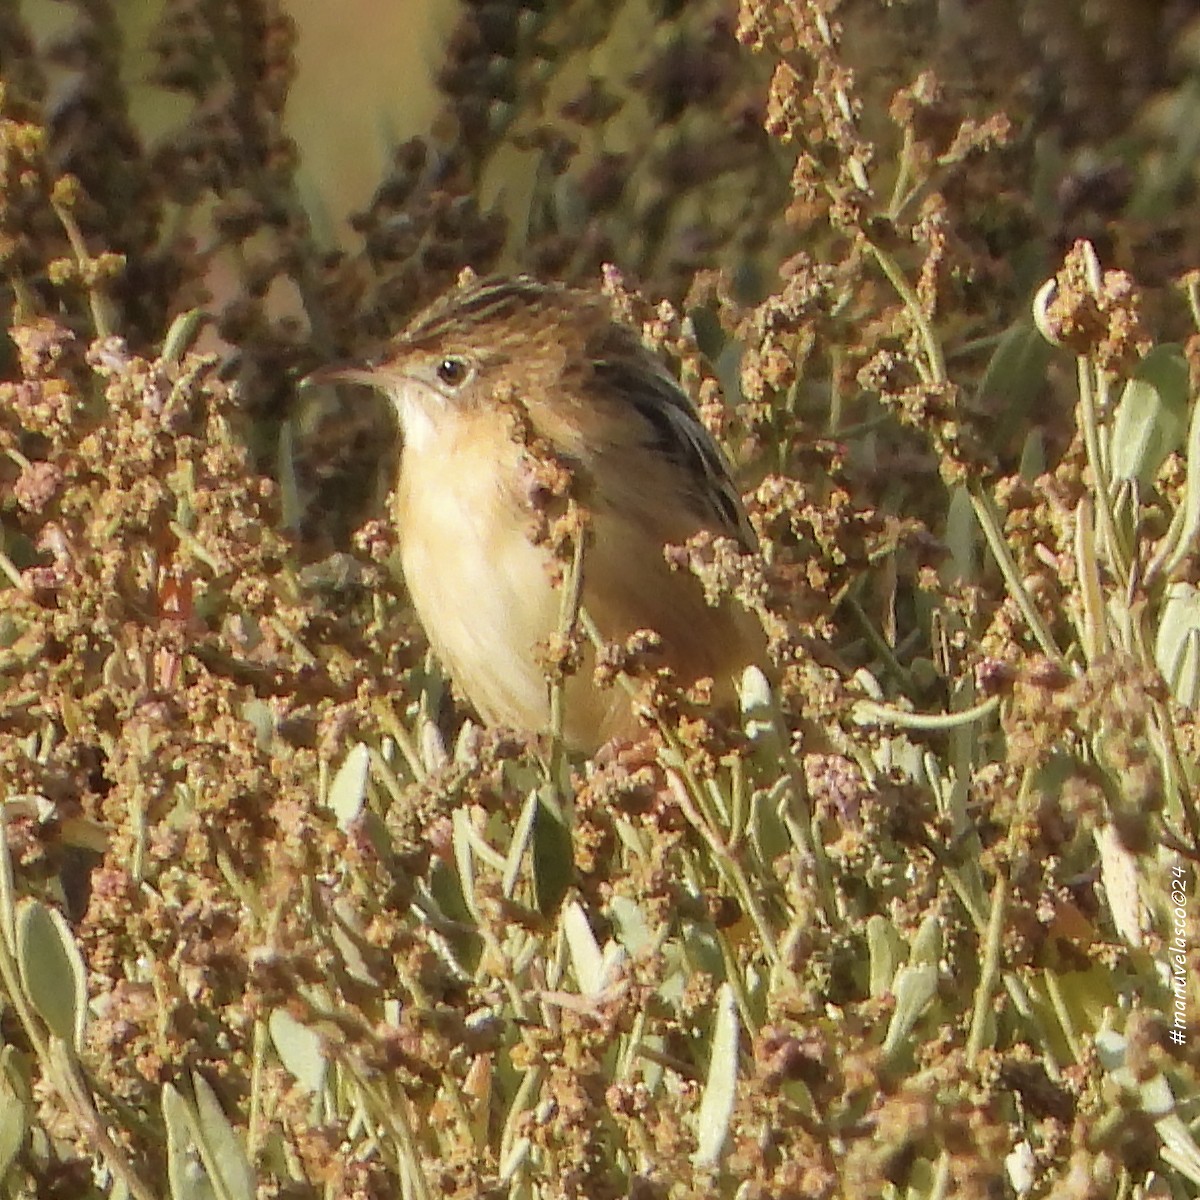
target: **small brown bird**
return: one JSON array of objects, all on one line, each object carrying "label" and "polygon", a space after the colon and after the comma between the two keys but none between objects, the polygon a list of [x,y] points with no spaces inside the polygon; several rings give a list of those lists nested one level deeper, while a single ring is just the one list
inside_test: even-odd
[{"label": "small brown bird", "polygon": [[[760,656],[763,638],[756,621],[732,603],[711,607],[692,573],[670,567],[663,550],[705,530],[734,539],[747,552],[756,544],[725,460],[676,380],[630,328],[614,320],[608,297],[521,277],[481,279],[454,290],[423,312],[372,363],[323,369],[310,378],[363,383],[385,391],[397,409],[404,441],[394,508],[406,584],[433,649],[486,722],[541,733],[550,723],[550,690],[539,654],[558,629],[561,607],[551,549],[532,535],[537,471],[530,447],[534,439],[568,469],[592,530],[583,562],[582,606],[605,638],[617,642],[644,628],[660,634],[664,661],[685,685],[711,676],[719,698],[730,698],[735,675]],[[638,724],[624,691],[595,687],[587,662],[566,684],[563,737],[574,748],[591,750],[610,738],[635,735]]]}]

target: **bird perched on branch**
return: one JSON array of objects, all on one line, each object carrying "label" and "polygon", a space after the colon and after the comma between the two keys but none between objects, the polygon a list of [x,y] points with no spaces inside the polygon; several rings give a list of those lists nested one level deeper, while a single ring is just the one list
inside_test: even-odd
[{"label": "bird perched on branch", "polygon": [[[660,634],[662,659],[684,686],[710,676],[718,698],[729,698],[740,669],[760,657],[764,638],[757,622],[731,601],[709,606],[696,576],[669,564],[663,550],[705,530],[732,540],[747,553],[756,543],[724,457],[673,375],[630,327],[615,320],[610,299],[602,294],[517,276],[467,282],[426,309],[373,361],[318,370],[309,380],[369,384],[389,396],[400,419],[403,444],[394,505],[404,575],[415,609],[435,652],[485,722],[542,733],[552,722],[545,650],[563,630],[563,585],[572,581],[571,547],[585,538],[576,598],[604,640],[622,641],[641,629]],[[626,692],[596,687],[586,661],[565,683],[562,734],[570,746],[589,751],[610,738],[635,735],[638,725]]]}]

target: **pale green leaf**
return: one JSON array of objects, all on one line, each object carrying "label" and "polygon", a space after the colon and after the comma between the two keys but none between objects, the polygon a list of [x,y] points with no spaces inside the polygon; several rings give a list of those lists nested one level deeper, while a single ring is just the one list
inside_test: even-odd
[{"label": "pale green leaf", "polygon": [[6,1070],[0,1070],[0,1179],[6,1173],[24,1142],[27,1126],[26,1104],[13,1086]]},{"label": "pale green leaf", "polygon": [[1095,1034],[1095,1045],[1100,1063],[1124,1091],[1137,1097],[1140,1109],[1152,1118],[1162,1143],[1161,1155],[1164,1161],[1186,1176],[1195,1184],[1200,1185],[1200,1149],[1187,1126],[1176,1111],[1176,1099],[1165,1076],[1160,1073],[1147,1079],[1139,1078],[1127,1064],[1127,1042],[1124,1036],[1112,1030],[1104,1029]]},{"label": "pale green leaf", "polygon": [[604,987],[604,957],[590,927],[585,913],[578,903],[572,902],[563,909],[563,930],[575,975],[583,995],[595,998]]},{"label": "pale green leaf", "polygon": [[82,1044],[87,1008],[86,968],[74,937],[61,913],[34,900],[28,900],[19,908],[17,920],[17,942],[20,973],[24,990],[30,1002],[52,1034],[77,1054]]},{"label": "pale green leaf", "polygon": [[508,898],[514,894],[520,875],[521,865],[533,839],[534,824],[538,816],[539,802],[537,790],[532,788],[528,794],[513,830],[511,841],[505,860],[501,883],[502,894]]},{"label": "pale green leaf", "polygon": [[1052,352],[1031,319],[1022,319],[1009,327],[1002,335],[978,385],[976,402],[990,411],[1007,414],[1018,421],[1033,408],[1044,381],[1047,367]]},{"label": "pale green leaf", "polygon": [[931,914],[923,920],[913,941],[909,959],[910,965],[927,964],[936,966],[940,962],[943,951],[943,942],[941,922],[936,915]]},{"label": "pale green leaf", "polygon": [[954,571],[957,577],[965,581],[973,581],[978,577],[979,567],[978,540],[978,525],[970,495],[965,487],[957,487],[952,492],[945,522],[944,540],[949,549]]},{"label": "pale green leaf", "polygon": [[1100,857],[1100,874],[1117,930],[1132,947],[1142,946],[1145,932],[1149,926],[1147,913],[1140,895],[1138,860],[1121,842],[1117,831],[1110,823],[1097,829],[1094,834]]},{"label": "pale green leaf", "polygon": [[1082,624],[1080,638],[1086,660],[1090,663],[1102,656],[1108,645],[1104,597],[1096,549],[1095,510],[1090,494],[1085,493],[1077,502],[1075,518],[1075,556]]},{"label": "pale green leaf", "polygon": [[1170,537],[1147,571],[1148,577],[1155,577],[1161,572],[1170,573],[1193,547],[1200,533],[1200,402],[1192,406],[1186,446],[1187,480],[1181,512],[1172,522]]},{"label": "pale green leaf", "polygon": [[703,1168],[715,1167],[719,1161],[728,1136],[736,1098],[740,1023],[735,993],[731,985],[725,982],[718,991],[709,1067],[700,1104],[697,1125],[697,1150],[693,1159],[696,1166]]},{"label": "pale green leaf", "polygon": [[349,751],[331,782],[327,800],[328,807],[334,812],[339,828],[345,832],[360,815],[365,801],[369,774],[370,754],[368,747],[360,741]]},{"label": "pale green leaf", "polygon": [[276,716],[270,705],[264,701],[256,699],[244,704],[240,710],[242,718],[254,728],[257,747],[263,750],[268,750],[276,734]]},{"label": "pale green leaf", "polygon": [[514,1142],[507,1156],[500,1164],[499,1177],[502,1183],[510,1183],[529,1158],[532,1147],[532,1143],[528,1137],[521,1137]]},{"label": "pale green leaf", "polygon": [[617,894],[608,905],[608,913],[614,924],[618,940],[631,955],[636,955],[651,947],[655,940],[644,913],[640,906],[633,900]]},{"label": "pale green leaf", "polygon": [[269,1016],[268,1027],[272,1041],[284,1067],[311,1093],[319,1092],[324,1085],[328,1067],[322,1038],[283,1009],[277,1009]]},{"label": "pale green leaf", "polygon": [[1031,1191],[1037,1179],[1037,1163],[1032,1149],[1028,1141],[1021,1141],[1005,1158],[1005,1168],[1013,1189],[1019,1195],[1023,1195]]},{"label": "pale green leaf", "polygon": [[758,666],[749,666],[744,670],[739,686],[739,696],[744,731],[751,741],[765,741],[772,746],[777,740],[776,710],[770,683],[763,671]]},{"label": "pale green leaf", "polygon": [[432,773],[444,767],[450,761],[442,733],[436,722],[426,719],[421,722],[419,728],[419,750],[421,762],[427,773]]},{"label": "pale green leaf", "polygon": [[1181,350],[1175,346],[1165,345],[1154,348],[1138,365],[1136,373],[1123,390],[1112,426],[1110,445],[1111,472],[1114,478],[1137,479],[1143,486],[1150,487],[1166,456],[1182,447],[1186,433],[1189,397],[1188,368]]},{"label": "pale green leaf", "polygon": [[869,991],[872,998],[879,998],[891,992],[896,973],[904,959],[904,942],[892,924],[880,915],[876,914],[869,918],[866,928],[870,969]]},{"label": "pale green leaf", "polygon": [[184,356],[192,346],[203,324],[209,317],[203,308],[193,308],[178,314],[171,323],[163,342],[161,360],[168,364],[176,364],[182,361]]},{"label": "pale green leaf", "polygon": [[254,1200],[256,1189],[255,1178],[240,1139],[227,1120],[214,1093],[202,1076],[193,1072],[192,1080],[196,1098],[195,1109],[171,1084],[163,1085],[162,1107],[167,1136],[168,1180],[173,1200]]},{"label": "pale green leaf", "polygon": [[305,506],[296,466],[296,446],[299,422],[293,418],[282,422],[279,427],[279,436],[276,454],[275,476],[279,483],[280,516],[283,528],[294,531],[299,529],[303,520]]},{"label": "pale green leaf", "polygon": [[203,1076],[194,1072],[192,1077],[195,1093],[201,1153],[211,1176],[220,1180],[219,1192],[224,1200],[254,1200],[256,1190],[255,1177],[241,1139],[226,1117],[214,1092]]},{"label": "pale green leaf", "polygon": [[[1188,1127],[1175,1112],[1167,1116],[1161,1117],[1154,1123],[1163,1143],[1162,1157],[1164,1161],[1189,1178],[1193,1184],[1200,1186],[1200,1150]],[[1166,1086],[1165,1082],[1160,1075],[1159,1080]]]},{"label": "pale green leaf", "polygon": [[912,1029],[936,994],[937,990],[938,969],[934,964],[926,962],[915,965],[906,965],[897,972],[893,986],[896,1003],[883,1048],[886,1055],[894,1055],[907,1039]]},{"label": "pale green leaf", "polygon": [[475,873],[471,819],[466,809],[461,807],[454,810],[451,817],[452,827],[452,845],[462,898],[470,914],[477,922],[480,918],[476,905],[475,890]]},{"label": "pale green leaf", "polygon": [[1200,702],[1200,590],[1190,583],[1177,581],[1168,585],[1155,639],[1155,662],[1178,702],[1194,709]]},{"label": "pale green leaf", "polygon": [[332,902],[331,909],[332,920],[329,926],[329,934],[341,957],[347,973],[353,978],[376,989],[381,985],[372,972],[363,951],[364,940],[355,906],[349,896],[340,896]]},{"label": "pale green leaf", "polygon": [[774,781],[768,790],[757,789],[752,798],[749,825],[750,834],[762,860],[768,862],[791,849],[791,839],[786,823],[791,811],[793,800],[793,782],[784,775]]},{"label": "pale green leaf", "polygon": [[186,1101],[172,1085],[165,1083],[162,1093],[162,1109],[167,1138],[167,1164],[168,1184],[172,1200],[216,1200],[216,1194],[201,1163],[192,1132],[192,1117]]},{"label": "pale green leaf", "polygon": [[466,766],[478,761],[478,741],[479,727],[472,721],[468,719],[463,724],[456,738],[453,753],[453,761]]}]

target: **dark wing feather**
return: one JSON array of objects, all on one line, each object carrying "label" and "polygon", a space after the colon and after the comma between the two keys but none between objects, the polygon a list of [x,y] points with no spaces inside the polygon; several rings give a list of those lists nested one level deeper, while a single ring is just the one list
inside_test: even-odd
[{"label": "dark wing feather", "polygon": [[609,395],[617,395],[631,403],[651,428],[654,448],[677,465],[690,481],[692,502],[698,516],[726,535],[735,538],[745,550],[755,549],[758,542],[746,515],[723,453],[705,428],[689,398],[663,365],[638,342],[635,347],[620,347],[618,352],[594,359],[594,385]]}]

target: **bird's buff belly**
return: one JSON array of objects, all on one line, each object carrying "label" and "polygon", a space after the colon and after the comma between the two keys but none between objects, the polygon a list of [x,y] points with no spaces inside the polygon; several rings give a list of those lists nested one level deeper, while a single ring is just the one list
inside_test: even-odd
[{"label": "bird's buff belly", "polygon": [[557,603],[544,552],[516,532],[480,538],[469,522],[460,522],[433,546],[426,535],[402,540],[402,561],[410,596],[435,651],[457,684],[488,722],[532,728],[543,727],[548,710],[548,691],[544,674],[537,661],[538,649],[554,632]]}]

